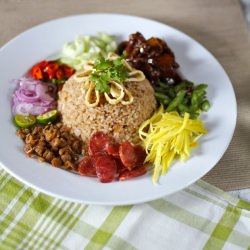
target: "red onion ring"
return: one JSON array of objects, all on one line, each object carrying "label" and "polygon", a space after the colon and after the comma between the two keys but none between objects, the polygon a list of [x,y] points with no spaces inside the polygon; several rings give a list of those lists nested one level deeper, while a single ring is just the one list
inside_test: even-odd
[{"label": "red onion ring", "polygon": [[39,115],[56,108],[55,94],[56,92],[56,86],[50,83],[45,83],[38,80],[35,80],[31,78],[24,77],[19,79],[14,80],[14,83],[16,83],[17,87],[12,97],[12,110],[14,114],[24,114],[26,113],[35,115]]}]

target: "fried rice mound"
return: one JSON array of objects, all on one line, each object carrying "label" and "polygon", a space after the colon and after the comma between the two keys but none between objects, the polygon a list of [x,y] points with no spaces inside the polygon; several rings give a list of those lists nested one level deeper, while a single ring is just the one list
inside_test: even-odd
[{"label": "fried rice mound", "polygon": [[80,83],[75,81],[72,76],[64,85],[58,96],[58,109],[61,114],[63,123],[72,130],[71,131],[77,135],[81,135],[82,140],[87,143],[92,133],[98,131],[102,131],[114,138],[117,143],[121,143],[126,140],[127,140],[133,143],[140,143],[138,132],[139,127],[141,123],[150,117],[154,112],[156,108],[156,101],[154,95],[154,91],[147,78],[140,82],[130,82],[126,87],[132,94],[134,98],[133,102],[128,105],[123,105],[120,103],[113,105],[106,102],[100,104],[96,107],[90,108],[86,106],[84,101],[85,93],[81,90]]}]

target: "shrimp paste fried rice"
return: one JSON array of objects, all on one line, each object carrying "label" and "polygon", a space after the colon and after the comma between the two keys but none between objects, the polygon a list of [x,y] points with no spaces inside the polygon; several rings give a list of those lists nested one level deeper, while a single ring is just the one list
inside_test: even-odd
[{"label": "shrimp paste fried rice", "polygon": [[71,129],[71,131],[77,135],[81,135],[82,140],[87,143],[88,143],[91,133],[98,131],[102,131],[112,137],[117,143],[121,143],[126,140],[128,140],[133,143],[139,143],[140,140],[138,135],[138,131],[140,124],[152,115],[156,108],[156,101],[154,95],[154,91],[147,78],[140,82],[131,82],[125,87],[130,91],[134,98],[133,102],[128,105],[123,105],[120,103],[113,105],[107,102],[102,103],[95,107],[86,107],[84,100],[85,96],[85,93],[81,91],[79,82],[75,81],[73,75],[64,85],[62,90],[59,92],[58,103],[58,109],[62,116],[62,122]]}]

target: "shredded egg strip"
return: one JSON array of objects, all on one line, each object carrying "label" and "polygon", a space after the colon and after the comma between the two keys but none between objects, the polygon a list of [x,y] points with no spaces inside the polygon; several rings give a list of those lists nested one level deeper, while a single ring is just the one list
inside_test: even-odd
[{"label": "shredded egg strip", "polygon": [[183,162],[189,158],[191,149],[198,145],[197,141],[200,136],[207,133],[207,130],[203,128],[203,123],[199,120],[193,120],[189,119],[190,114],[186,113],[183,118],[176,112],[169,112],[171,113],[164,112],[163,106],[160,107],[151,118],[142,123],[139,129],[139,135],[144,145],[147,155],[145,162],[151,162],[154,166],[153,181],[155,185],[158,181],[160,174],[164,175],[170,167],[172,160],[180,158]]},{"label": "shredded egg strip", "polygon": [[[90,62],[83,66],[83,70],[77,72],[74,76],[74,80],[81,83],[81,89],[85,96],[85,103],[87,107],[95,107],[99,105],[101,93],[105,97],[106,101],[111,104],[116,104],[120,103],[123,105],[128,105],[133,102],[134,98],[131,92],[122,84],[112,80],[108,83],[110,84],[110,89],[109,93],[102,93],[94,88],[94,83],[89,80],[89,76],[93,71],[93,62]],[[143,72],[138,70],[133,69],[126,61],[127,60],[122,60],[123,64],[129,69],[129,78],[125,80],[125,83],[134,82],[139,82],[144,80],[145,76]],[[119,56],[114,53],[109,53],[107,59],[112,60],[116,60]]]}]

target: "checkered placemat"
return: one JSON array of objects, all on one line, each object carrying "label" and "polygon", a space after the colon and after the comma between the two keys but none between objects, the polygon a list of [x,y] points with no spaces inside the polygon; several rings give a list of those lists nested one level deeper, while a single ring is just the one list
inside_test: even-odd
[{"label": "checkered placemat", "polygon": [[30,188],[17,180],[1,169],[0,174],[0,250],[17,249],[66,249],[75,250],[84,249],[141,249],[146,250],[159,249],[213,249],[250,249],[250,204],[243,202],[204,182],[200,181],[182,191],[167,197],[140,205],[110,207],[112,206],[97,206],[70,202],[48,196]]}]

